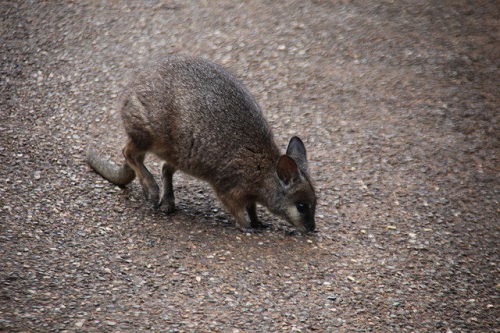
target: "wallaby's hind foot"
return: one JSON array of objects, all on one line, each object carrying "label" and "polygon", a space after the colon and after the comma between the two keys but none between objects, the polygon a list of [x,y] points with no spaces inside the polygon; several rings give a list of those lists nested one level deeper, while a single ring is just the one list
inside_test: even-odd
[{"label": "wallaby's hind foot", "polygon": [[121,187],[123,187],[128,184],[134,180],[136,175],[133,169],[125,162],[123,166],[119,166],[101,157],[94,149],[92,145],[89,145],[87,152],[86,160],[93,170],[112,183]]},{"label": "wallaby's hind foot", "polygon": [[165,198],[167,197],[162,197],[162,198],[159,204],[158,209],[160,212],[166,215],[168,215],[172,214],[175,210],[175,204],[174,200],[169,200]]},{"label": "wallaby's hind foot", "polygon": [[161,200],[159,206],[160,211],[167,215],[173,213],[175,210],[175,199],[173,187],[173,181],[172,181],[175,170],[172,166],[165,162],[163,162],[161,168],[162,191],[162,195]]},{"label": "wallaby's hind foot", "polygon": [[140,183],[142,187],[143,193],[145,200],[149,203],[156,209],[159,207],[159,188],[154,178],[144,165],[145,151],[137,147],[131,139],[129,141],[123,150],[123,154],[126,159],[128,164],[133,170],[138,178]]}]

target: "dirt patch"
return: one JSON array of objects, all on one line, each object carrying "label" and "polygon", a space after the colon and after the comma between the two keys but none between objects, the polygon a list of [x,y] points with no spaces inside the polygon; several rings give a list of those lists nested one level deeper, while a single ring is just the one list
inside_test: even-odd
[{"label": "dirt patch", "polygon": [[[102,2],[68,3],[3,1],[0,5],[1,25],[0,120],[0,247],[0,331],[11,332],[311,332],[499,332],[500,169],[499,164],[499,6],[493,1],[408,1],[371,3],[359,1],[218,2],[217,6],[202,2]],[[179,212],[169,217],[156,215],[143,205],[140,189],[135,182],[124,191],[99,178],[83,161],[88,142],[96,142],[118,163],[124,138],[116,109],[117,97],[133,69],[151,57],[164,53],[181,53],[206,57],[225,66],[241,79],[258,100],[284,150],[290,136],[299,135],[306,144],[319,198],[317,218],[318,234],[299,236],[281,221],[260,209],[259,214],[272,228],[260,234],[244,234],[238,231],[207,185],[179,173],[175,179]],[[159,161],[150,158],[149,165],[155,170]]]}]

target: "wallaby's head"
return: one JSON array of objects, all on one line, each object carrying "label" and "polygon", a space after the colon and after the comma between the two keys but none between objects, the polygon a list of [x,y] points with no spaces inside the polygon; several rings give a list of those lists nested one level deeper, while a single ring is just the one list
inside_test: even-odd
[{"label": "wallaby's head", "polygon": [[297,137],[293,137],[289,143],[286,154],[281,156],[278,161],[276,169],[279,183],[276,195],[275,205],[270,209],[279,215],[283,216],[287,221],[300,231],[305,232],[315,231],[315,219],[316,197],[315,192],[308,173],[306,150],[302,141]]}]

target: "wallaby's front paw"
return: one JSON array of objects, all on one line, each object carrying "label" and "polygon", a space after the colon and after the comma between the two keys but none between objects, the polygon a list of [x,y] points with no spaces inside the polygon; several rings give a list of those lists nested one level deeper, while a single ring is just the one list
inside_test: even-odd
[{"label": "wallaby's front paw", "polygon": [[175,202],[174,200],[166,199],[164,196],[161,201],[158,208],[160,212],[165,213],[163,214],[168,215],[174,212],[175,210]]},{"label": "wallaby's front paw", "polygon": [[259,221],[255,222],[251,222],[251,228],[254,229],[265,229],[269,228],[269,225],[264,224]]}]

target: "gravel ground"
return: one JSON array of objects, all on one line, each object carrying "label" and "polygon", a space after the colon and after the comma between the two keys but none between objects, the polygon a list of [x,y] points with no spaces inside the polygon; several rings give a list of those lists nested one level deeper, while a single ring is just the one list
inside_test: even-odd
[{"label": "gravel ground", "polygon": [[[245,2],[162,1],[0,1],[0,160],[0,332],[500,332],[500,240],[499,29],[500,7],[496,1],[395,1],[259,0]],[[282,148],[293,134],[301,136],[309,149],[310,163],[319,199],[317,214],[318,233],[306,236],[294,233],[283,222],[260,209],[263,221],[273,226],[260,234],[241,234],[206,184],[181,174],[175,178],[179,211],[170,217],[159,216],[144,206],[137,181],[123,191],[102,179],[83,162],[88,142],[98,143],[109,157],[118,162],[124,138],[115,104],[131,70],[154,55],[180,53],[208,57],[229,69],[245,83],[260,103]],[[147,163],[156,171],[159,162],[152,157]]]}]

